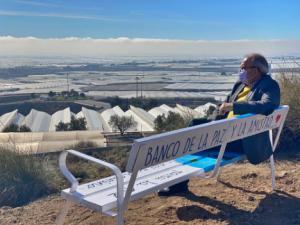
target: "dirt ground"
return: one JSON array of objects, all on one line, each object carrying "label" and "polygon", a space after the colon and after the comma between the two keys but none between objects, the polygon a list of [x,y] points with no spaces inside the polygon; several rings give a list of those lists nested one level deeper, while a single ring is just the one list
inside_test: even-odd
[{"label": "dirt ground", "polygon": [[[277,190],[273,192],[271,188],[271,182],[269,164],[263,164],[256,166],[247,163],[241,163],[229,166],[223,169],[219,181],[213,180],[204,180],[200,178],[193,178],[189,184],[189,193],[179,195],[170,197],[159,197],[154,193],[129,204],[129,208],[125,216],[125,224],[136,225],[166,225],[164,224],[207,225],[260,225],[264,224],[269,225],[291,225],[295,224],[300,225],[300,159],[296,157],[288,160],[277,160],[276,165],[277,169],[276,174]],[[64,201],[57,195],[52,195],[34,202],[23,207],[14,208],[4,207],[0,208],[0,224],[7,225],[12,224],[35,225],[54,224],[57,215]],[[72,225],[82,224],[83,225],[107,225],[115,223],[115,219],[95,213],[85,208],[78,206],[72,206],[65,221],[65,224]]]}]

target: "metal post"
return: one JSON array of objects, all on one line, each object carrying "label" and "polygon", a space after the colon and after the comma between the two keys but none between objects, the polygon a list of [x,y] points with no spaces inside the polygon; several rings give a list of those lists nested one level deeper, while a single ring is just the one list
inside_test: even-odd
[{"label": "metal post", "polygon": [[[272,154],[270,157],[270,162],[271,176],[272,186],[272,190],[274,191],[276,187],[275,174],[275,166],[273,153]],[[272,148],[272,153],[273,151],[274,153],[275,148],[274,150],[273,135],[273,131],[271,130],[269,130],[269,137]]]},{"label": "metal post", "polygon": [[141,93],[141,98],[143,98],[142,89],[142,79],[143,77],[140,78],[140,79]]},{"label": "metal post", "polygon": [[138,83],[139,77],[136,77],[136,98],[138,98]]},{"label": "metal post", "polygon": [[[59,161],[59,165],[60,169],[64,176],[68,179],[71,184],[71,187],[70,192],[75,192],[78,186],[78,182],[76,179],[68,169],[66,165],[66,158],[69,153],[76,156],[98,164],[108,168],[115,174],[117,182],[117,209],[118,213],[117,218],[117,224],[119,225],[123,225],[124,223],[124,212],[123,208],[124,190],[124,182],[122,174],[119,168],[116,166],[99,159],[93,157],[74,150],[66,150],[60,154]],[[58,225],[63,225],[64,214],[67,214],[62,211],[62,216],[59,216],[59,218],[57,221],[61,223]],[[68,209],[67,206],[66,209]],[[135,177],[134,180],[135,182]]]},{"label": "metal post", "polygon": [[131,175],[127,188],[124,199],[123,198],[123,203],[121,209],[122,207],[122,215],[126,209],[131,196],[131,195],[138,172],[139,171],[134,171]]},{"label": "metal post", "polygon": [[273,154],[270,156],[271,173],[272,185],[273,192],[274,191],[276,187],[275,172],[275,166]]},{"label": "metal post", "polygon": [[227,141],[225,141],[221,146],[220,151],[219,149],[219,154],[212,174],[206,177],[206,178],[210,178],[217,177],[217,181],[219,179],[220,171],[220,166],[222,161],[226,146],[227,146]]},{"label": "metal post", "polygon": [[224,140],[220,148],[216,164],[215,165],[213,172],[209,175],[204,177],[206,178],[210,178],[217,177],[217,180],[219,180],[220,172],[220,168],[223,157],[226,147],[228,143],[230,133],[228,132],[228,128],[230,127],[232,123],[230,123],[227,127],[226,129],[227,131],[225,135]]},{"label": "metal post", "polygon": [[[285,116],[282,120],[281,124],[279,128],[274,142],[273,139],[273,131],[271,130],[269,130],[269,136],[272,148],[273,153],[274,153],[275,150],[277,146],[281,132],[283,128],[284,123],[286,115]],[[271,172],[272,186],[273,192],[276,188],[276,184],[275,173],[276,168],[275,167],[274,157],[273,154],[270,157],[270,164]]]},{"label": "metal post", "polygon": [[70,208],[72,204],[73,203],[69,200],[66,200],[66,201],[59,214],[55,222],[56,225],[63,225],[64,223],[65,218],[67,215],[68,211]]},{"label": "metal post", "polygon": [[69,93],[70,92],[69,87],[69,73],[67,73],[67,92]]}]

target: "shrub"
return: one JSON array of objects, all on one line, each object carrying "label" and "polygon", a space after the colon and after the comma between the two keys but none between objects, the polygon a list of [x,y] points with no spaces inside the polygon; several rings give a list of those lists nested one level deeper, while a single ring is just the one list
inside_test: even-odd
[{"label": "shrub", "polygon": [[70,129],[71,130],[87,130],[86,124],[88,123],[86,121],[84,117],[83,119],[82,117],[77,119],[73,116],[71,116]]},{"label": "shrub", "polygon": [[25,125],[21,125],[23,126],[20,126],[19,130],[21,131],[19,132],[31,132],[31,129]]},{"label": "shrub", "polygon": [[157,99],[149,98],[139,98],[141,97],[135,98],[133,97],[129,99],[123,99],[117,96],[113,96],[115,97],[110,97],[106,98],[106,101],[110,103],[112,107],[117,106],[118,106],[123,109],[122,110],[126,111],[128,110],[130,105],[134,105],[133,106],[142,108],[146,110],[150,110],[151,108],[159,106],[159,101],[158,103]]},{"label": "shrub", "polygon": [[[67,163],[68,167],[75,177],[80,179],[80,182],[88,182],[92,180],[101,178],[106,177],[112,175],[112,171],[104,167],[88,161],[70,155],[67,159]],[[113,164],[119,167],[123,172],[125,169],[130,150],[130,146],[124,146],[122,147],[115,147],[111,149],[104,149],[100,151],[92,151],[88,153],[90,155],[96,158],[98,158]]]},{"label": "shrub", "polygon": [[75,150],[79,150],[89,148],[95,148],[96,146],[96,144],[94,142],[90,141],[82,141],[77,144],[73,146],[70,147]]},{"label": "shrub", "polygon": [[57,94],[55,92],[51,91],[48,93],[49,98],[50,97],[53,97]]},{"label": "shrub", "polygon": [[157,117],[154,121],[155,126],[155,130],[159,132],[164,132],[179,129],[187,126],[187,122],[184,118],[180,116],[180,114],[169,111],[169,113],[167,117],[166,118],[165,114],[157,116]]},{"label": "shrub", "polygon": [[78,98],[79,97],[79,93],[73,89],[71,89],[71,90],[68,94],[69,97],[73,97]]},{"label": "shrub", "polygon": [[12,124],[4,128],[2,132],[6,133],[11,132],[18,132],[19,130],[19,129],[18,125],[14,124]]},{"label": "shrub", "polygon": [[127,116],[122,116],[114,115],[110,117],[109,125],[110,125],[115,129],[116,129],[121,133],[119,134],[124,135],[124,132],[130,128],[136,125],[136,123],[131,115],[130,117]]},{"label": "shrub", "polygon": [[[3,149],[0,149],[0,207],[5,206],[15,207],[24,205],[39,198],[59,191],[70,186],[68,182],[59,171],[58,164],[58,153],[54,153],[37,156],[33,155],[23,154]],[[91,162],[70,155],[67,159],[67,165],[71,172],[82,182],[88,182],[92,180],[112,175],[111,171]],[[129,146],[120,148],[104,149],[100,151],[91,150],[89,154],[97,158],[99,158],[114,164],[121,168],[122,171],[124,171],[129,153],[130,149]],[[90,145],[92,143],[84,143]]]},{"label": "shrub", "polygon": [[290,149],[288,150],[295,149],[300,143],[300,94],[299,96],[300,90],[300,77],[283,73],[279,78],[279,82],[281,90],[281,104],[289,105],[290,108],[288,114],[282,133],[280,140],[280,148],[283,149]]},{"label": "shrub", "polygon": [[63,123],[61,120],[56,126],[56,131],[68,131],[69,129],[69,123]]},{"label": "shrub", "polygon": [[80,118],[76,119],[75,116],[72,115],[71,118],[71,122],[69,123],[64,123],[60,121],[56,126],[56,131],[66,131],[83,130],[87,130],[86,123],[87,125],[85,118]]},{"label": "shrub", "polygon": [[25,125],[23,125],[19,127],[19,126],[15,124],[12,124],[4,128],[2,132],[6,133],[11,132],[31,132],[31,129]]},{"label": "shrub", "polygon": [[52,175],[49,172],[45,166],[45,162],[39,158],[35,156],[26,154],[22,154],[4,149],[0,149],[0,207],[4,205],[14,207],[18,206],[23,205],[40,197],[46,195],[55,191],[56,189],[51,185],[55,182],[50,183],[52,179]]}]

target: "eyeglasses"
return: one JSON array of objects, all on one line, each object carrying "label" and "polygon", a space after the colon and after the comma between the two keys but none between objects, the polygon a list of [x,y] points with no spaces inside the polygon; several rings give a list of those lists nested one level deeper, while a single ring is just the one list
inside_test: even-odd
[{"label": "eyeglasses", "polygon": [[244,70],[247,70],[256,68],[258,68],[254,66],[250,66],[248,67],[242,67],[241,66],[240,71]]}]

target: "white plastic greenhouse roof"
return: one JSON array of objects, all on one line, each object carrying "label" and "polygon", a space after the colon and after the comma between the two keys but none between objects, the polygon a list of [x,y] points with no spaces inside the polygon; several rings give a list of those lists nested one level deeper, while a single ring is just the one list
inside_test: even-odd
[{"label": "white plastic greenhouse roof", "polygon": [[155,117],[146,111],[144,109],[132,106],[130,106],[130,110],[134,112],[137,116],[147,123],[148,123],[149,126],[154,127],[154,123]]},{"label": "white plastic greenhouse roof", "polygon": [[86,120],[87,124],[87,129],[90,130],[97,130],[104,131],[104,127],[103,127],[101,119],[100,121],[100,116],[101,116],[97,111],[88,109],[84,107],[82,107],[82,111],[83,116]]},{"label": "white plastic greenhouse roof", "polygon": [[[129,110],[125,112],[118,106],[106,110],[101,113],[93,110],[82,107],[82,110],[76,114],[76,118],[85,118],[87,123],[87,130],[97,130],[101,132],[112,132],[114,131],[109,124],[110,119],[112,115],[125,116],[132,116],[136,123],[135,127],[131,128],[127,131],[135,132],[154,131],[154,121],[157,116],[163,114],[168,115],[170,111],[181,114],[183,116],[202,117],[206,115],[206,113],[210,106],[215,106],[211,102],[193,109],[178,104],[173,108],[164,104],[158,107],[153,108],[147,112],[142,108],[131,106]],[[24,116],[16,110],[5,114],[0,117],[0,127],[1,131],[7,126],[11,124],[24,125],[28,126],[32,132],[37,132],[56,131],[56,125],[61,121],[68,124],[71,120],[71,116],[75,114],[70,111],[70,107],[63,110],[55,112],[52,116],[44,112],[32,109],[28,115]]]},{"label": "white plastic greenhouse roof", "polygon": [[[212,90],[216,90],[216,84],[214,83],[197,83],[199,82],[193,83],[189,83],[176,83],[170,84],[165,87],[166,89],[175,90]],[[218,89],[229,90],[227,91],[231,90],[232,86],[232,83],[225,83],[221,84],[218,84]]]},{"label": "white plastic greenhouse roof", "polygon": [[199,106],[195,108],[195,111],[199,112],[201,115],[205,116],[207,113],[207,111],[211,105],[213,107],[218,107],[214,104],[209,102],[204,105],[200,106]]},{"label": "white plastic greenhouse roof", "polygon": [[25,116],[21,115],[23,114],[17,113],[16,118],[15,116],[14,120],[10,123],[15,124],[19,126],[21,126],[23,122],[23,121],[25,118]]},{"label": "white plastic greenhouse roof", "polygon": [[160,108],[167,111],[168,112],[169,111],[173,111],[175,110],[171,107],[165,104],[163,104],[160,106],[158,107]]},{"label": "white plastic greenhouse roof", "polygon": [[173,108],[165,104],[160,105],[162,106],[158,106],[164,110],[166,110],[168,113],[170,111],[176,113],[180,113],[178,114],[183,115],[183,112],[177,108],[175,108],[177,107]]},{"label": "white plastic greenhouse roof", "polygon": [[182,115],[186,117],[190,117],[197,118],[203,117],[203,115],[202,115],[197,111],[188,107],[180,105],[181,104],[176,104],[176,107],[175,108],[179,110],[183,113]]},{"label": "white plastic greenhouse roof", "polygon": [[35,110],[36,109],[32,109],[29,114],[25,117],[22,123],[22,125],[25,125],[30,128],[32,132],[48,131],[49,129],[49,128],[51,117],[50,115],[44,112]]},{"label": "white plastic greenhouse roof", "polygon": [[118,106],[116,106],[114,107],[106,110],[101,113],[101,117],[100,118],[102,122],[103,126],[105,132],[112,132],[113,130],[109,123],[111,116],[116,115],[120,116],[124,116],[125,114],[123,110]]},{"label": "white plastic greenhouse roof", "polygon": [[57,126],[59,122],[68,123],[70,123],[71,119],[71,115],[72,115],[69,107],[62,110],[58,111],[53,114],[51,118],[50,126],[49,127],[49,131],[55,131],[56,129],[56,124]]},{"label": "white plastic greenhouse roof", "polygon": [[5,114],[0,117],[0,129],[1,131],[6,127],[10,125],[17,115],[18,110],[15,110],[11,112]]},{"label": "white plastic greenhouse roof", "polygon": [[84,115],[82,111],[80,111],[80,112],[76,114],[76,118],[79,119],[80,118],[84,118]]},{"label": "white plastic greenhouse roof", "polygon": [[136,122],[136,126],[129,129],[128,131],[133,132],[141,132],[150,131],[154,131],[154,127],[150,125],[141,118],[133,111],[130,109],[125,112],[125,116],[132,116],[135,122]]},{"label": "white plastic greenhouse roof", "polygon": [[106,121],[109,121],[110,117],[113,115],[123,116],[124,115],[124,111],[118,106],[116,106],[110,109],[108,109],[102,112],[101,115]]},{"label": "white plastic greenhouse roof", "polygon": [[165,114],[166,116],[168,115],[168,111],[159,107],[154,107],[156,108],[153,108],[147,112],[150,114],[154,117],[156,118],[157,116]]}]

